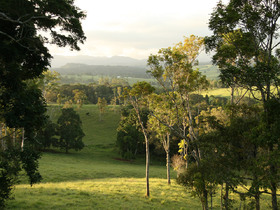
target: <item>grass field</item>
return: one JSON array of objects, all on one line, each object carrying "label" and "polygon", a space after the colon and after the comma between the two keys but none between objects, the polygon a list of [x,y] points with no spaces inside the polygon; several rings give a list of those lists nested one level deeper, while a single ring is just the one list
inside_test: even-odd
[{"label": "grass field", "polygon": [[[98,84],[99,79],[103,77],[105,77],[100,75],[79,75],[75,74],[75,75],[70,74],[68,75],[61,75],[61,82],[64,83],[68,84],[69,83],[74,83],[85,84],[96,83]],[[147,78],[143,78],[125,77],[120,78],[122,79],[128,83],[130,85],[132,85],[137,82],[140,81],[152,82],[156,82],[156,80],[155,79]],[[106,76],[104,76],[110,78],[111,80],[112,78],[108,76]]]},{"label": "grass field", "polygon": [[[15,199],[8,201],[7,209],[202,209],[198,198],[194,198],[182,187],[176,184],[175,180],[176,174],[172,169],[172,184],[168,187],[166,179],[166,172],[165,163],[156,161],[152,159],[150,170],[150,189],[151,195],[149,198],[145,197],[145,160],[142,158],[132,162],[122,160],[119,155],[115,147],[116,130],[119,120],[119,113],[109,109],[105,115],[104,120],[100,122],[97,107],[94,105],[85,105],[79,111],[83,124],[83,128],[86,135],[84,141],[86,146],[81,152],[70,151],[70,155],[59,151],[43,153],[40,163],[40,171],[44,179],[42,182],[31,187],[27,183],[26,178],[21,177],[22,183],[15,186],[14,195]],[[49,112],[54,120],[59,116],[58,106],[50,106]],[[214,209],[220,209],[219,204],[219,197],[218,193],[213,202]],[[267,206],[267,201],[262,204]],[[235,206],[239,206],[238,202]]]}]

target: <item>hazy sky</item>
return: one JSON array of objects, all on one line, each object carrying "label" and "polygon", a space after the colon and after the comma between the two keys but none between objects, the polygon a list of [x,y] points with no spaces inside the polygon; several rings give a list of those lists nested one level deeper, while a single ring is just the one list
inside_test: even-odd
[{"label": "hazy sky", "polygon": [[183,40],[183,36],[188,36],[192,34],[200,36],[211,35],[207,25],[211,13],[219,0],[140,0],[136,1],[132,0],[76,0],[74,4],[87,13],[87,17],[82,24],[88,40],[81,47],[81,52],[72,52],[67,48],[60,48],[50,47],[51,54],[69,55],[112,56],[116,55],[123,56],[127,56],[140,59],[145,59],[152,53],[156,53],[158,49],[171,46]]}]

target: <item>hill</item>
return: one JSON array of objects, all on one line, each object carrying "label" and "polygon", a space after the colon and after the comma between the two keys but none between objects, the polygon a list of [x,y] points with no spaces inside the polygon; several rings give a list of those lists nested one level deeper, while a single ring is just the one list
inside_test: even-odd
[{"label": "hill", "polygon": [[140,66],[145,67],[146,65],[146,59],[141,59],[143,60],[122,56],[104,57],[84,56],[68,56],[54,55],[52,60],[51,62],[52,68],[59,68],[67,64],[68,63],[80,63],[88,65],[96,65],[115,66]]},{"label": "hill", "polygon": [[[62,76],[62,78],[69,76],[75,81],[75,77],[78,75],[96,76],[105,76],[110,77],[129,78],[146,79],[151,78],[146,72],[147,68],[143,66],[121,66],[99,65],[90,65],[78,63],[69,63],[59,68],[53,68],[52,70],[59,72]],[[217,67],[209,64],[205,64],[197,66],[197,67],[201,73],[211,80],[215,80],[218,79],[219,71]],[[80,77],[76,79],[81,83],[87,83],[92,82],[91,78],[86,77],[82,78]]]},{"label": "hill", "polygon": [[124,66],[94,65],[90,65],[75,63],[69,63],[59,68],[53,68],[52,70],[59,72],[62,75],[85,75],[100,76],[121,77],[125,77],[144,78],[148,78],[145,67],[129,66]]}]

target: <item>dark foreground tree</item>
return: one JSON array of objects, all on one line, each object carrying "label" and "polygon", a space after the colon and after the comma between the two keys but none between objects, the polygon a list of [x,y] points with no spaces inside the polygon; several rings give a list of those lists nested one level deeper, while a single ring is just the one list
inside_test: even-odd
[{"label": "dark foreground tree", "polygon": [[61,149],[65,149],[65,152],[68,153],[69,149],[81,150],[84,146],[84,142],[83,144],[82,139],[83,138],[85,134],[83,132],[82,127],[82,123],[80,119],[80,116],[75,112],[73,108],[64,108],[63,110],[62,108],[62,113],[57,122],[58,126],[58,134],[60,137],[58,141],[58,145]]},{"label": "dark foreground tree", "polygon": [[279,127],[276,115],[280,105],[280,99],[279,101],[280,91],[279,86],[280,82],[279,47],[279,29],[280,5],[279,1],[271,0],[230,0],[228,4],[224,5],[220,1],[211,16],[209,23],[209,27],[213,32],[213,36],[206,38],[206,45],[209,50],[215,50],[215,54],[213,58],[214,63],[218,65],[221,71],[221,79],[225,83],[242,87],[249,91],[258,99],[262,102],[264,113],[260,127],[262,135],[259,139],[261,148],[266,149],[268,158],[266,167],[269,168],[266,178],[266,187],[270,188],[272,197],[272,206],[274,210],[278,209],[277,198],[277,190],[280,181],[279,172],[279,153],[279,140],[280,136],[279,132],[274,132],[275,128]]},{"label": "dark foreground tree", "polygon": [[[60,47],[68,46],[72,49],[79,50],[78,43],[82,43],[85,39],[84,33],[81,27],[81,19],[86,16],[74,5],[73,0],[50,0],[46,1],[38,0],[0,0],[0,109],[0,122],[1,126],[0,137],[1,143],[0,156],[0,191],[2,202],[0,208],[4,205],[4,200],[9,197],[11,188],[17,175],[16,169],[20,169],[22,167],[8,167],[14,160],[15,164],[22,165],[31,179],[33,183],[40,180],[37,173],[36,162],[39,156],[34,153],[33,148],[34,138],[37,128],[43,125],[45,119],[44,115],[45,105],[42,98],[42,94],[38,87],[32,85],[27,81],[38,78],[50,65],[51,56],[45,44],[54,44]],[[24,164],[27,160],[28,164]],[[16,155],[19,153],[23,155]]]}]

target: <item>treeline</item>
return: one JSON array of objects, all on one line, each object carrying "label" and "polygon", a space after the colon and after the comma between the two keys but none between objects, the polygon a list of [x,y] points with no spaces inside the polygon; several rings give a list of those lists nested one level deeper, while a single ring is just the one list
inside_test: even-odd
[{"label": "treeline", "polygon": [[[120,105],[120,101],[115,98],[119,98],[125,87],[129,87],[128,85],[122,86],[124,85],[117,85],[105,84],[101,85],[97,84],[91,84],[87,85],[83,84],[65,84],[58,86],[53,90],[46,92],[45,98],[48,103],[56,103],[63,104],[70,101],[75,104],[80,97],[84,104],[98,104],[98,98],[104,98],[108,104],[116,103],[116,105]],[[210,103],[222,104],[226,104],[228,99],[225,97],[215,96],[211,95],[211,96],[206,95],[207,99]],[[224,87],[220,82],[216,81],[211,81],[210,84],[214,88],[222,88]],[[162,92],[162,89],[158,88],[156,92]]]},{"label": "treeline", "polygon": [[[121,155],[125,159],[135,159],[139,155],[145,154],[145,140],[139,124],[137,118],[137,114],[133,108],[133,106],[129,104],[122,106],[121,111],[121,120],[118,127],[117,132],[117,146]],[[226,97],[212,96],[205,96],[197,94],[190,94],[190,102],[192,105],[194,112],[198,112],[198,109],[202,110],[206,110],[212,108],[225,107],[230,103],[230,99]],[[162,160],[165,156],[165,147],[168,145],[164,145],[156,131],[153,131],[152,124],[152,120],[149,121],[150,110],[146,109],[142,109],[141,117],[143,120],[143,124],[151,130],[150,140],[151,140],[149,145],[151,154],[153,158],[159,158]],[[170,157],[178,154],[178,145],[181,139],[179,135],[174,132],[169,136],[173,136],[170,141],[169,153]],[[249,103],[256,103],[253,99],[246,98],[242,101],[246,101]],[[153,125],[159,127],[160,124],[156,125]]]},{"label": "treeline", "polygon": [[[111,104],[116,97],[119,97],[124,87],[129,85],[125,83],[114,83],[114,79],[110,81],[108,78],[103,79],[101,79],[106,81],[104,81],[99,84],[87,84],[89,85],[81,84],[65,84],[61,85],[57,84],[54,88],[47,90],[45,94],[45,98],[48,103],[54,103],[63,104],[67,102],[76,103],[81,100],[85,104],[98,104],[98,98],[104,98],[107,102],[107,104]],[[119,103],[117,100],[116,102],[118,105]]]}]

